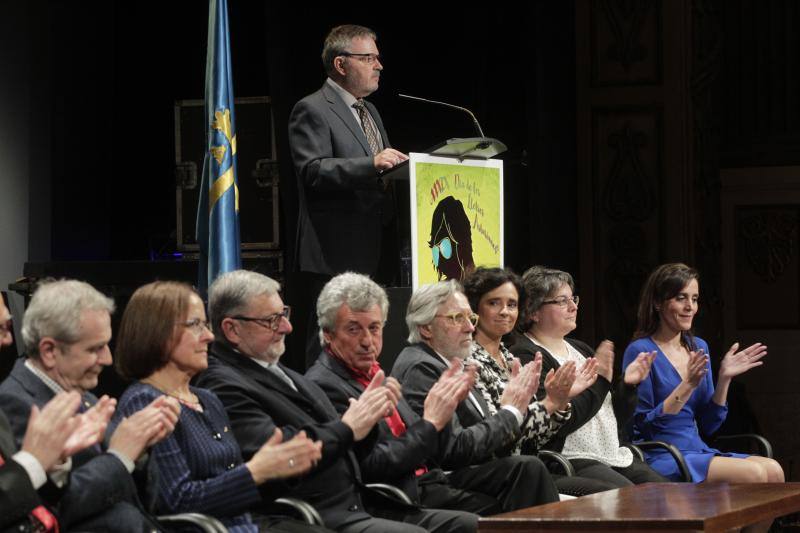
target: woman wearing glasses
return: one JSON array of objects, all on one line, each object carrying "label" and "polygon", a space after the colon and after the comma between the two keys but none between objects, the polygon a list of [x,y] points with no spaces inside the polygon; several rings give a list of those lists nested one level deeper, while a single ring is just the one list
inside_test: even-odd
[{"label": "woman wearing glasses", "polygon": [[[578,373],[577,385],[570,390],[571,417],[559,429],[545,447],[561,453],[569,459],[579,476],[595,479],[616,487],[666,479],[635,457],[629,449],[619,445],[619,424],[625,424],[632,414],[637,401],[636,386],[648,375],[654,354],[648,353],[638,354],[624,376],[613,387],[613,343],[603,340],[595,351],[586,343],[565,337],[575,329],[579,299],[574,293],[574,281],[569,273],[535,265],[525,272],[522,279],[527,300],[520,328],[524,335],[509,350],[523,361],[530,360],[539,352],[542,356],[542,376],[571,362],[583,371]],[[596,381],[587,387],[583,386],[594,377],[588,373],[596,374]],[[539,394],[545,391],[545,382],[542,378]]]},{"label": "woman wearing glasses", "polygon": [[257,486],[270,479],[289,477],[306,472],[320,456],[320,445],[311,441],[302,432],[292,440],[281,444],[279,431],[245,464],[222,404],[212,392],[189,385],[193,376],[207,367],[207,346],[214,338],[207,324],[203,302],[190,286],[175,282],[156,282],[141,287],[134,293],[123,314],[116,349],[116,368],[124,378],[137,380],[124,393],[117,408],[117,418],[131,415],[162,395],[174,397],[181,403],[181,412],[173,434],[151,448],[160,476],[157,510],[164,513],[199,512],[217,517],[233,532],[259,532],[247,510],[261,501]]},{"label": "woman wearing glasses", "polygon": [[[623,368],[635,363],[638,351],[647,350],[657,353],[652,369],[640,385],[635,416],[635,437],[661,440],[674,444],[683,452],[694,482],[709,481],[745,482],[784,482],[784,474],[780,465],[772,459],[733,453],[723,453],[706,445],[698,433],[711,434],[717,430],[727,416],[727,391],[732,378],[762,364],[761,360],[766,354],[766,346],[758,343],[739,351],[739,343],[732,345],[721,362],[716,388],[713,384],[706,341],[692,335],[693,319],[698,310],[699,278],[698,272],[682,263],[664,264],[652,272],[643,289],[638,311],[638,322],[634,340],[625,351]],[[673,479],[679,478],[675,462],[665,454],[648,452],[648,461],[656,470]]]},{"label": "woman wearing glasses", "polygon": [[[502,338],[513,330],[517,322],[523,289],[520,277],[511,271],[503,268],[479,268],[464,280],[464,291],[472,308],[477,311],[478,319],[476,324],[469,363],[476,364],[478,371],[476,386],[483,396],[487,404],[494,412],[502,408],[501,399],[506,386],[519,364],[503,343]],[[544,392],[536,396],[541,400],[530,405],[521,438],[512,446],[511,453],[535,455],[540,447],[551,438],[569,417],[568,394],[572,387],[588,387],[593,380],[594,371],[592,365],[585,368],[588,373],[575,385],[576,365],[570,362],[545,377]],[[578,476],[572,477],[554,475],[553,479],[560,493],[578,496],[611,489],[613,485]],[[541,368],[541,356],[536,364]]]}]

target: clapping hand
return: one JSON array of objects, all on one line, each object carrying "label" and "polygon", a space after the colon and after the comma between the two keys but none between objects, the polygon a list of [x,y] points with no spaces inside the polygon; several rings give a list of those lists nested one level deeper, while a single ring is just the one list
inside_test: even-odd
[{"label": "clapping hand", "polygon": [[767,353],[767,347],[761,343],[756,343],[738,352],[739,343],[734,343],[724,357],[721,363],[719,374],[720,378],[731,378],[740,375],[753,368],[764,364],[761,360]]},{"label": "clapping hand", "polygon": [[635,360],[630,363],[626,369],[624,375],[624,381],[626,385],[636,386],[646,378],[649,373],[657,353],[655,350],[650,352],[643,352],[639,353]]},{"label": "clapping hand", "polygon": [[116,408],[116,400],[104,395],[99,401],[84,413],[76,416],[78,423],[77,427],[68,438],[64,445],[61,457],[62,461],[82,450],[101,442],[104,436],[107,425]]},{"label": "clapping hand", "polygon": [[79,419],[74,415],[80,404],[80,395],[76,392],[61,392],[40,409],[35,404],[32,408],[26,431],[23,440],[21,448],[35,457],[45,471],[49,471],[61,460],[65,444],[78,427]]},{"label": "clapping hand", "polygon": [[[570,398],[570,392],[576,378],[576,365],[574,361],[569,361],[555,370],[551,368],[545,376],[544,385],[547,396],[542,400],[548,412],[558,411],[562,411],[566,408]],[[541,355],[538,351],[536,357],[540,359]]]},{"label": "clapping hand", "polygon": [[436,382],[427,394],[424,404],[423,418],[433,424],[437,431],[441,431],[451,420],[455,410],[461,401],[465,399],[474,381],[474,373],[468,371],[464,372],[462,362],[455,357],[451,362],[449,367]]},{"label": "clapping hand", "polygon": [[304,431],[300,431],[291,439],[284,442],[281,430],[277,427],[270,438],[253,456],[247,465],[256,484],[260,484],[269,479],[285,478],[299,475],[311,469],[321,459],[322,441],[312,441]]},{"label": "clapping hand", "polygon": [[612,381],[613,377],[614,351],[614,345],[612,341],[608,340],[603,340],[598,346],[595,351],[594,357],[597,361],[598,365],[597,370],[598,374],[602,376],[610,382]]},{"label": "clapping hand", "polygon": [[703,350],[699,348],[699,350],[690,352],[689,359],[687,363],[687,375],[686,380],[694,389],[698,386],[700,382],[706,374],[708,370],[708,359]]},{"label": "clapping hand", "polygon": [[586,359],[579,369],[576,370],[576,376],[569,392],[569,399],[574,398],[590,387],[596,382],[598,375],[598,369],[599,361],[593,357]]},{"label": "clapping hand", "polygon": [[173,431],[178,419],[180,408],[177,399],[162,394],[145,407],[125,418],[119,423],[110,438],[109,447],[124,455],[133,461],[137,461],[147,448],[159,442],[168,436]]},{"label": "clapping hand", "polygon": [[349,398],[349,406],[342,416],[342,421],[352,429],[355,441],[360,441],[368,435],[374,425],[385,416],[390,416],[399,399],[399,382],[396,386],[390,382],[384,387],[385,375],[381,369],[375,375],[370,383],[358,399]]},{"label": "clapping hand", "polygon": [[520,361],[516,358],[512,364],[512,377],[508,382],[500,400],[500,405],[511,405],[518,409],[524,416],[527,412],[527,408],[538,387],[542,363],[540,357],[520,368]]}]

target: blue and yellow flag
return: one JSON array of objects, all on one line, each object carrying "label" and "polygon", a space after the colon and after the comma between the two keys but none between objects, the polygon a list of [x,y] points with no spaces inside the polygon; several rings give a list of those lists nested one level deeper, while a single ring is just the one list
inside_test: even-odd
[{"label": "blue and yellow flag", "polygon": [[218,275],[241,267],[239,222],[238,215],[239,208],[236,154],[236,135],[234,115],[234,102],[227,9],[227,0],[210,0],[206,73],[205,100],[207,150],[205,154],[197,218],[197,239],[200,249],[199,286],[203,293]]}]

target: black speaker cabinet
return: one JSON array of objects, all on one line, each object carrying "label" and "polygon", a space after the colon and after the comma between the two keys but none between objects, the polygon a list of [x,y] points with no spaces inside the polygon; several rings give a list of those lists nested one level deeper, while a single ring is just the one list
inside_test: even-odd
[{"label": "black speaker cabinet", "polygon": [[[237,174],[239,190],[239,210],[242,252],[276,250],[280,249],[279,228],[279,170],[270,97],[266,96],[235,98],[235,115],[237,150]],[[199,190],[206,144],[203,100],[177,100],[174,109],[175,128],[176,182],[176,235],[178,252],[198,252],[195,229]]]}]

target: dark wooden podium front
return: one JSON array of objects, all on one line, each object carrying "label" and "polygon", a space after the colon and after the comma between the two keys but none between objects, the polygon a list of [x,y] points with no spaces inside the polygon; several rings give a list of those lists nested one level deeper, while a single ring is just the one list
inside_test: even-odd
[{"label": "dark wooden podium front", "polygon": [[479,523],[479,533],[517,531],[533,532],[559,530],[605,532],[617,532],[621,530],[657,532],[692,531],[720,532],[776,518],[780,516],[800,511],[800,483],[767,484],[687,483],[649,483],[586,496],[572,500],[538,506],[481,519]]}]

